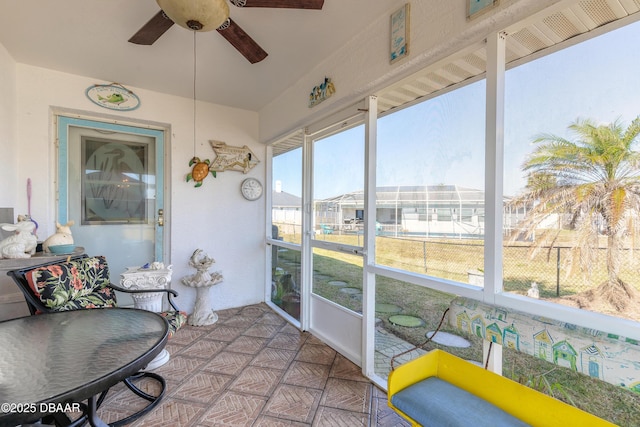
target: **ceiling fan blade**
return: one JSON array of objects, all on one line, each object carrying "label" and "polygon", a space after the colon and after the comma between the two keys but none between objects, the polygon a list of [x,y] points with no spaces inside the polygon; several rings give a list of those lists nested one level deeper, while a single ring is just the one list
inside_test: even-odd
[{"label": "ceiling fan blade", "polygon": [[275,8],[284,8],[307,9],[314,9],[318,10],[322,9],[325,0],[230,0],[233,5],[240,7],[252,7]]},{"label": "ceiling fan blade", "polygon": [[266,58],[268,54],[234,21],[230,18],[216,30],[244,56],[252,64],[259,62]]},{"label": "ceiling fan blade", "polygon": [[155,15],[128,40],[129,42],[142,45],[151,45],[171,27],[174,23],[171,19],[166,16],[162,10]]}]

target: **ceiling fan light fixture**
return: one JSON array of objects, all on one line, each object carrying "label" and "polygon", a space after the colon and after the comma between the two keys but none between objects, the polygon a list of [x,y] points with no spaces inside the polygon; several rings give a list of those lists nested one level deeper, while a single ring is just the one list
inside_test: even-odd
[{"label": "ceiling fan light fixture", "polygon": [[229,8],[226,0],[156,0],[159,6],[170,19],[177,24],[187,29],[195,31],[210,31],[215,30],[229,18]]}]

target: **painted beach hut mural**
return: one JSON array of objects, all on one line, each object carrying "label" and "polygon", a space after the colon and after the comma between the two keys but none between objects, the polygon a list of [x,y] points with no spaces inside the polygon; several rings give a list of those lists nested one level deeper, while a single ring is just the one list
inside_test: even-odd
[{"label": "painted beach hut mural", "polygon": [[577,371],[577,353],[571,344],[566,340],[564,340],[557,343],[553,346],[553,362],[554,364],[568,368],[574,371]]},{"label": "painted beach hut mural", "polygon": [[483,338],[485,338],[485,324],[481,315],[475,315],[471,321],[471,324],[473,332],[476,336]]},{"label": "painted beach hut mural", "polygon": [[[456,317],[457,329],[465,332],[471,334],[471,326],[469,316],[466,311],[461,311]],[[478,336],[482,337],[482,334]],[[474,331],[475,333],[475,328]]]},{"label": "painted beach hut mural", "polygon": [[502,332],[500,327],[494,322],[486,327],[485,335],[485,339],[498,344],[502,344]]},{"label": "painted beach hut mural", "polygon": [[503,345],[509,348],[519,350],[520,348],[519,344],[520,342],[520,337],[518,332],[516,328],[513,323],[504,329],[503,338]]},{"label": "painted beach hut mural", "polygon": [[553,362],[553,339],[548,331],[545,329],[533,335],[534,341],[534,356],[549,362]]},{"label": "painted beach hut mural", "polygon": [[450,325],[463,333],[471,333],[486,340],[512,348],[555,364],[636,392],[640,394],[640,346],[637,340],[554,320],[541,316],[534,316],[506,308],[491,305],[460,297],[450,304],[448,317]]},{"label": "painted beach hut mural", "polygon": [[603,355],[599,348],[594,344],[580,349],[580,371],[587,374],[591,377],[601,379],[599,380],[604,380],[603,373]]},{"label": "painted beach hut mural", "polygon": [[508,311],[505,309],[500,307],[496,307],[498,308],[495,308],[493,313],[492,318],[506,323],[507,319]]}]

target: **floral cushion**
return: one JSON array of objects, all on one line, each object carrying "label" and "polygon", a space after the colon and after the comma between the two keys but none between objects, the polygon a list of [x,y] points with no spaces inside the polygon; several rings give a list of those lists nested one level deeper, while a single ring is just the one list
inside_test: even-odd
[{"label": "floral cushion", "polygon": [[116,307],[116,294],[109,286],[109,271],[105,256],[96,256],[45,266],[29,271],[26,275],[28,283],[35,295],[39,297],[43,304],[52,311],[62,311],[103,307]]},{"label": "floral cushion", "polygon": [[[116,307],[117,303],[115,291],[110,287],[109,270],[107,262],[104,256],[96,256],[40,267],[27,272],[25,276],[32,291],[50,311],[63,311],[81,309]],[[159,313],[168,321],[170,338],[178,329],[186,323],[187,314],[181,311],[168,311]]]},{"label": "floral cushion", "polygon": [[168,321],[169,327],[169,333],[168,337],[170,338],[178,329],[184,325],[187,319],[187,314],[182,311],[168,311],[159,313],[161,315]]}]

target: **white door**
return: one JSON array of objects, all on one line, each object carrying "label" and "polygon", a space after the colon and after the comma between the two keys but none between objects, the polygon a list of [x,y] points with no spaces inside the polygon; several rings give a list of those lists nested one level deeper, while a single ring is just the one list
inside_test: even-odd
[{"label": "white door", "polygon": [[89,120],[58,116],[58,221],[63,224],[72,219],[75,223],[71,228],[75,244],[83,247],[88,255],[106,255],[110,270],[110,278],[113,283],[119,283],[121,274],[127,267],[139,266],[156,261],[163,262],[164,156],[164,131]]},{"label": "white door", "polygon": [[328,127],[311,136],[312,180],[312,212],[310,236],[312,275],[311,293],[309,299],[309,329],[356,364],[361,365],[362,361],[364,287],[363,262],[364,232],[368,218],[364,215],[365,167],[365,129],[362,112],[358,112],[355,116]]}]

